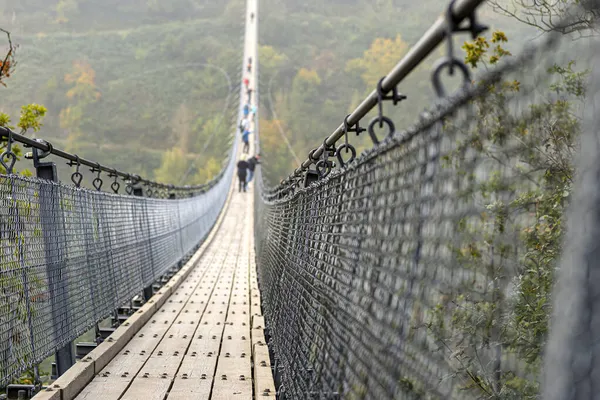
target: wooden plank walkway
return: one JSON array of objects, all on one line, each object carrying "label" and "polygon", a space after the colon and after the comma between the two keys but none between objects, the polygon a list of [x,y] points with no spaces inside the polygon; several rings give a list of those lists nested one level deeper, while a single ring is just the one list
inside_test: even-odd
[{"label": "wooden plank walkway", "polygon": [[222,223],[212,241],[194,268],[183,282],[149,320],[124,347],[77,396],[76,400],[120,399],[124,400],[201,399],[247,399],[276,396],[264,334],[264,319],[261,315],[260,302],[254,258],[253,227],[253,192],[240,193],[234,191]]}]

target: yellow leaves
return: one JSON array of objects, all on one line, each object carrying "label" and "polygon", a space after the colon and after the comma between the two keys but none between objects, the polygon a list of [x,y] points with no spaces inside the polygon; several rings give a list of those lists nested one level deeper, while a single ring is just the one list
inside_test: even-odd
[{"label": "yellow leaves", "polygon": [[[473,41],[464,43],[462,47],[466,54],[465,57],[465,62],[473,68],[477,68],[480,63],[487,64],[483,57],[489,52],[490,44],[485,37],[480,36]],[[502,57],[511,55],[511,53],[503,48],[498,44],[493,49],[493,53],[488,57],[487,62],[492,65],[496,64]],[[507,42],[508,40],[504,32],[500,31],[494,31],[490,39],[491,43],[500,43]]]},{"label": "yellow leaves", "polygon": [[11,120],[9,115],[5,113],[0,113],[0,126],[4,127],[13,128],[9,125],[11,121]]},{"label": "yellow leaves", "polygon": [[21,112],[20,119],[17,125],[20,128],[22,133],[23,133],[30,129],[34,131],[39,131],[42,125],[41,120],[46,114],[47,110],[44,106],[36,104],[30,104],[21,107]]},{"label": "yellow leaves", "polygon": [[465,42],[461,48],[466,52],[465,58],[465,62],[471,66],[471,67],[476,68],[482,57],[486,52],[489,47],[489,43],[487,41],[484,37],[478,37],[472,42]]},{"label": "yellow leaves", "polygon": [[298,71],[297,76],[297,78],[307,83],[313,84],[313,85],[317,86],[321,84],[321,79],[318,74],[319,73],[315,70],[310,70],[306,68],[302,68]]},{"label": "yellow leaves", "polygon": [[73,67],[72,72],[65,75],[64,79],[65,83],[73,84],[74,85],[66,94],[69,99],[79,98],[81,100],[89,102],[96,102],[101,96],[101,95],[97,88],[95,81],[96,75],[94,70],[88,62],[79,60],[73,62]]},{"label": "yellow leaves", "polygon": [[492,33],[492,37],[491,39],[492,43],[503,42],[507,42],[508,40],[504,32],[500,31],[496,31]]},{"label": "yellow leaves", "polygon": [[402,40],[401,36],[397,35],[394,39],[384,38],[378,38],[373,41],[369,49],[364,52],[363,57],[351,60],[346,65],[346,71],[356,70],[361,72],[361,77],[366,85],[370,87],[376,85],[378,81],[390,71],[401,59],[405,55],[409,48],[408,44]]},{"label": "yellow leaves", "polygon": [[261,68],[265,67],[271,69],[277,69],[281,67],[287,60],[287,55],[279,53],[271,46],[259,46],[259,57]]},{"label": "yellow leaves", "polygon": [[161,167],[155,170],[155,177],[158,182],[173,182],[180,178],[186,171],[189,165],[189,161],[186,156],[184,151],[178,147],[174,147],[170,150],[168,150],[163,154]]}]

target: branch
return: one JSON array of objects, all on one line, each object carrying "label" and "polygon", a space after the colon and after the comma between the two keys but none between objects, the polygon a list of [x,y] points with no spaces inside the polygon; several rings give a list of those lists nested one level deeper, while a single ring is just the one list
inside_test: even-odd
[{"label": "branch", "polygon": [[[598,19],[598,11],[592,8],[588,9],[576,8],[571,5],[565,5],[558,1],[553,2],[546,0],[535,1],[531,4],[526,4],[524,0],[513,0],[513,5],[512,10],[501,4],[501,0],[490,0],[493,10],[501,14],[513,18],[522,23],[540,30],[545,33],[555,31],[564,34],[576,33],[595,30],[594,21]],[[519,16],[518,8],[522,10]],[[514,4],[517,3],[518,7]]]},{"label": "branch", "polygon": [[0,27],[0,32],[6,34],[9,46],[8,52],[5,56],[0,67],[0,84],[2,84],[2,78],[10,76],[10,71],[14,66],[14,55],[15,47],[12,42],[10,32],[1,28]]}]

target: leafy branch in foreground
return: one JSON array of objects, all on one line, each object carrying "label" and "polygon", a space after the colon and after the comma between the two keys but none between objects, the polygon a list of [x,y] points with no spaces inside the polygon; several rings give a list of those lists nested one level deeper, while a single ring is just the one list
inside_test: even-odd
[{"label": "leafy branch in foreground", "polygon": [[[465,132],[451,121],[445,121],[444,131],[457,133],[459,140],[453,152],[443,158],[443,168],[453,169],[458,176],[464,176],[467,183],[458,190],[461,200],[482,210],[480,214],[462,218],[456,225],[456,243],[449,248],[454,258],[454,264],[464,271],[465,279],[450,293],[443,293],[444,302],[437,305],[428,322],[428,330],[462,383],[461,392],[478,398],[499,399],[537,399],[540,395],[538,377],[551,314],[550,299],[556,265],[561,252],[562,238],[564,232],[563,217],[571,190],[574,172],[573,160],[580,129],[579,120],[575,113],[576,103],[585,96],[583,81],[588,71],[576,72],[572,61],[566,67],[555,65],[546,71],[548,86],[539,90],[545,91],[542,102],[530,104],[515,115],[510,113],[510,98],[523,90],[519,81],[506,80],[487,85],[485,94],[472,102],[474,123]],[[509,55],[500,45],[508,40],[502,32],[494,32],[490,40],[481,38],[465,44],[466,60],[472,67],[486,67]],[[485,166],[474,172],[473,157],[485,161]]]}]

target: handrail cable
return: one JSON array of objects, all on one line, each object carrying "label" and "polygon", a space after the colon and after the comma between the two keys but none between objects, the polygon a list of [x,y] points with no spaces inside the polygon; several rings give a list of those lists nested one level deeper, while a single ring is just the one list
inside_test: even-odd
[{"label": "handrail cable", "polygon": [[166,184],[157,182],[143,178],[136,174],[132,174],[114,169],[101,164],[78,156],[54,147],[52,144],[45,140],[30,138],[12,131],[8,128],[4,127],[0,127],[0,138],[8,138],[11,134],[13,141],[21,143],[27,147],[35,148],[47,154],[52,154],[56,156],[88,167],[93,168],[97,171],[101,171],[115,175],[127,180],[131,181],[134,185],[139,183],[161,189],[180,191],[190,191],[206,189],[212,187],[219,180],[220,174],[210,181],[204,184],[196,185],[176,186],[172,184]]}]

